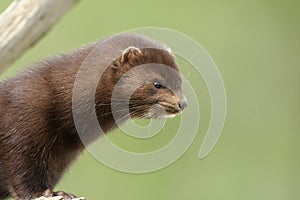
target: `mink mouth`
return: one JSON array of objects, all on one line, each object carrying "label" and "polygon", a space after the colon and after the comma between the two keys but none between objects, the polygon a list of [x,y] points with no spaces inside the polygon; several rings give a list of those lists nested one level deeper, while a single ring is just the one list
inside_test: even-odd
[{"label": "mink mouth", "polygon": [[172,118],[181,113],[182,109],[181,111],[180,108],[178,106],[168,102],[163,101],[159,101],[154,103],[136,106],[131,105],[129,108],[130,108],[130,113],[131,117],[134,117],[148,119],[168,119]]},{"label": "mink mouth", "polygon": [[146,115],[144,115],[145,118],[150,119],[169,119],[174,117],[181,112],[174,104],[166,102],[158,102],[154,104],[153,105],[148,111]]},{"label": "mink mouth", "polygon": [[163,107],[164,108],[166,113],[171,115],[174,114],[179,114],[181,112],[178,107],[178,106],[175,105],[167,102],[158,102],[157,104]]}]

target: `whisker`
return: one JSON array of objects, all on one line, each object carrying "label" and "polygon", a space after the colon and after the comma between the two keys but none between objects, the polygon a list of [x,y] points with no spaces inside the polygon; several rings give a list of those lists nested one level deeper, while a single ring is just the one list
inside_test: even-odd
[{"label": "whisker", "polygon": [[127,108],[123,108],[121,109],[115,110],[101,114],[102,115],[98,115],[98,117],[100,117],[115,113],[124,111],[129,110],[129,114],[130,112],[130,108],[132,109],[133,108],[140,108],[144,106],[140,105],[137,105],[135,106],[130,106],[132,107]]}]

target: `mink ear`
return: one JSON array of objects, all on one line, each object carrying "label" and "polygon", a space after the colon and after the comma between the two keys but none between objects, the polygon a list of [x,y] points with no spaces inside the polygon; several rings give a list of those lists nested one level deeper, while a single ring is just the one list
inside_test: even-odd
[{"label": "mink ear", "polygon": [[141,50],[135,47],[132,46],[127,48],[123,51],[120,61],[122,63],[124,63],[131,59],[141,56],[143,56],[143,54]]},{"label": "mink ear", "polygon": [[173,57],[175,57],[175,56],[171,48],[166,45],[164,45],[166,50],[169,54],[170,55]]}]

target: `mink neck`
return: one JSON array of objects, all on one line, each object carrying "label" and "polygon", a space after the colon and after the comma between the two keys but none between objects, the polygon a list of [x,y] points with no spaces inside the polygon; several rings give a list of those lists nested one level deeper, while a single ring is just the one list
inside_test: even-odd
[{"label": "mink neck", "polygon": [[112,111],[111,101],[107,102],[100,102],[96,103],[96,114],[98,119],[99,125],[100,125],[102,130],[105,134],[110,131],[117,127],[123,123],[128,119],[129,119],[129,115],[127,114],[126,113],[126,108],[127,106],[123,105],[125,106],[120,105],[120,107],[116,108],[115,107]]},{"label": "mink neck", "polygon": [[128,116],[128,112],[126,115],[126,108],[128,108],[127,104],[122,104],[118,103],[116,106],[112,106],[113,101],[112,100],[112,95],[114,88],[115,82],[114,77],[110,76],[110,72],[106,72],[108,73],[103,75],[104,78],[100,79],[97,89],[95,97],[95,109],[99,124],[104,133],[106,133],[116,128],[121,124],[125,122],[129,117]]},{"label": "mink neck", "polygon": [[[106,105],[102,105],[101,106],[101,102],[96,103],[96,113],[99,124],[104,134],[105,133],[106,133],[117,127],[116,122],[112,114],[111,107],[110,105]],[[103,101],[102,104],[105,104],[104,103]]]}]

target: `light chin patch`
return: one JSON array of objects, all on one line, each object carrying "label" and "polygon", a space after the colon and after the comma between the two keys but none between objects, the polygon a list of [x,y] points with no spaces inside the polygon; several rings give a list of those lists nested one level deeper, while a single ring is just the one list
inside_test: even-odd
[{"label": "light chin patch", "polygon": [[177,115],[175,114],[167,114],[169,115],[165,115],[159,116],[158,120],[159,119],[170,119],[175,117]]},{"label": "light chin patch", "polygon": [[175,114],[166,114],[162,115],[155,113],[148,113],[148,116],[147,114],[146,118],[151,119],[159,119],[157,120],[162,119],[170,119],[175,117],[177,115]]},{"label": "light chin patch", "polygon": [[171,114],[167,113],[164,107],[164,106],[157,104],[156,104],[152,106],[149,111],[147,115],[147,118],[154,119],[168,119],[173,118],[177,115],[175,114]]}]

